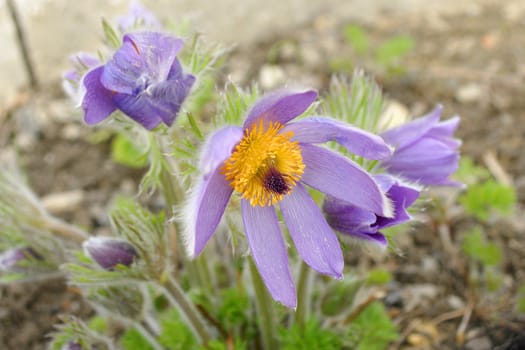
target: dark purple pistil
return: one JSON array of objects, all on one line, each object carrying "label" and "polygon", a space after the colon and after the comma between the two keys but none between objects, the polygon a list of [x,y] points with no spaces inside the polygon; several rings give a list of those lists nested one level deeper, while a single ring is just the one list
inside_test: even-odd
[{"label": "dark purple pistil", "polygon": [[285,179],[283,175],[276,170],[275,169],[271,169],[264,178],[263,183],[265,188],[269,191],[278,194],[282,195],[287,193],[290,188]]}]

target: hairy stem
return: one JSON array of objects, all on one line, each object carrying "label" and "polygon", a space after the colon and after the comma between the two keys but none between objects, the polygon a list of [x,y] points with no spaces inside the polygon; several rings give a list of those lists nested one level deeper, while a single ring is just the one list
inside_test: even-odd
[{"label": "hairy stem", "polygon": [[176,308],[181,316],[189,326],[200,343],[206,345],[212,338],[212,336],[209,327],[204,322],[202,317],[197,309],[186,296],[176,280],[171,275],[167,280],[166,284],[161,286],[170,303]]},{"label": "hairy stem", "polygon": [[276,323],[274,311],[273,302],[262,280],[252,259],[249,259],[249,264],[253,285],[255,292],[255,299],[259,324],[261,334],[263,349],[270,350],[278,349],[276,334]]},{"label": "hairy stem", "polygon": [[309,316],[310,308],[310,298],[312,289],[313,277],[312,270],[301,260],[299,268],[299,275],[297,289],[297,297],[298,302],[296,311],[293,318],[293,323],[301,326],[304,326]]}]

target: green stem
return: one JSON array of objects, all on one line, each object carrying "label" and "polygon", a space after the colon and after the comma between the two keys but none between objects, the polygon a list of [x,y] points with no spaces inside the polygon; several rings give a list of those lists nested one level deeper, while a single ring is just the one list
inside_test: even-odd
[{"label": "green stem", "polygon": [[249,260],[250,271],[255,292],[255,299],[262,341],[264,350],[274,350],[279,348],[276,335],[276,323],[273,304],[274,303],[269,294],[263,281],[262,280],[252,259]]},{"label": "green stem", "polygon": [[133,325],[137,331],[141,333],[141,334],[150,344],[155,350],[164,350],[164,347],[158,342],[156,338],[148,329],[138,322],[133,322]]},{"label": "green stem", "polygon": [[301,260],[299,268],[299,275],[297,289],[297,294],[298,302],[296,311],[293,318],[293,323],[301,326],[302,327],[304,326],[309,316],[310,311],[310,307],[313,279],[312,269]]},{"label": "green stem", "polygon": [[196,308],[186,296],[182,289],[174,278],[170,276],[167,281],[166,284],[161,286],[168,300],[178,311],[181,316],[189,326],[200,343],[206,345],[212,338],[210,330],[206,325],[198,310]]}]

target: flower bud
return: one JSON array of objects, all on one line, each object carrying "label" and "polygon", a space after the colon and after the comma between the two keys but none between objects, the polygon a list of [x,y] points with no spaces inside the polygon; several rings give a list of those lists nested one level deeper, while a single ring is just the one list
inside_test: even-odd
[{"label": "flower bud", "polygon": [[84,252],[105,270],[112,270],[119,264],[129,266],[138,258],[138,254],[134,246],[125,241],[107,237],[93,237],[83,242]]},{"label": "flower bud", "polygon": [[30,247],[21,247],[10,249],[4,252],[0,256],[0,271],[12,271],[16,269],[16,266],[19,262],[30,259],[34,259],[41,260],[42,258],[37,252]]}]

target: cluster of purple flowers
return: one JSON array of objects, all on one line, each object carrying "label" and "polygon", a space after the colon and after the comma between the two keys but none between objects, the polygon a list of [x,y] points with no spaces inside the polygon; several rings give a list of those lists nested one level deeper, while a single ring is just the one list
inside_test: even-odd
[{"label": "cluster of purple flowers", "polygon": [[[337,232],[343,237],[351,237],[383,248],[388,245],[381,229],[411,220],[408,209],[418,198],[422,186],[455,185],[448,177],[457,169],[459,142],[453,136],[459,121],[458,116],[440,123],[441,107],[437,108],[426,116],[377,135],[325,116],[315,116],[297,120],[317,98],[317,92],[310,90],[299,91],[283,89],[265,95],[251,107],[242,126],[227,126],[212,133],[203,146],[199,164],[200,175],[184,211],[186,245],[190,256],[199,255],[217,228],[233,193],[240,201],[245,235],[254,261],[273,298],[289,307],[296,307],[296,293],[288,261],[287,246],[283,237],[277,213],[278,207],[299,255],[313,269],[336,278],[342,278],[344,261]],[[108,62],[103,63],[84,56],[81,61],[90,69],[82,76],[70,76],[81,83],[84,90],[82,101],[86,124],[99,123],[118,110],[150,131],[161,123],[171,127],[196,79],[194,75],[185,72],[177,56],[183,45],[182,40],[160,32],[136,32],[124,35],[122,45]],[[123,243],[97,241],[84,245],[104,268],[111,269],[117,264],[103,259],[113,250],[118,250],[119,263],[130,264],[137,253]],[[334,140],[349,152],[364,158],[378,161],[378,171],[370,173],[351,159],[320,145]],[[324,203],[320,207],[310,195],[310,189],[325,193]]]}]

